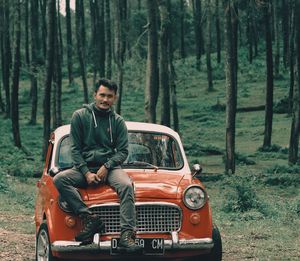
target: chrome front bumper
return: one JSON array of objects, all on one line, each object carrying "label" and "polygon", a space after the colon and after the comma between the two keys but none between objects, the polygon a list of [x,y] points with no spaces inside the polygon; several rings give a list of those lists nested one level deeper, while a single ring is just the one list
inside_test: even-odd
[{"label": "chrome front bumper", "polygon": [[[100,241],[100,237],[99,234],[95,234],[93,241],[93,243],[86,245],[80,245],[80,242],[70,241],[54,241],[51,246],[52,251],[63,253],[61,252],[74,252],[78,251],[83,252],[81,251],[88,252],[103,252],[111,250],[111,241]],[[177,232],[171,232],[172,239],[164,239],[164,246],[165,250],[205,250],[210,249],[214,246],[213,239],[209,238],[194,239],[186,240],[183,239],[179,240]]]}]

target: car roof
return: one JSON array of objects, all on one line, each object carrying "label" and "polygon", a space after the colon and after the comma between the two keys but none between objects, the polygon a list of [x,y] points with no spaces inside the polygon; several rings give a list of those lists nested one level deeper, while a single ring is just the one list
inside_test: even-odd
[{"label": "car roof", "polygon": [[[125,121],[128,131],[138,131],[153,132],[169,134],[177,139],[179,139],[179,134],[170,128],[159,124],[149,123],[137,122],[129,121]],[[64,136],[69,134],[70,132],[70,124],[66,124],[68,125],[63,125],[57,128],[54,132],[56,141],[63,137]]]}]

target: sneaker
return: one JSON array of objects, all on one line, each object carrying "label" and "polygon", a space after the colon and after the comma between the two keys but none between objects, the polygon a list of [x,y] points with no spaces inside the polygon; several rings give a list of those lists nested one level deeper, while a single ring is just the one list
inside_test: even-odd
[{"label": "sneaker", "polygon": [[135,244],[135,232],[131,230],[127,230],[123,232],[122,231],[119,244],[118,249],[120,252],[133,253],[142,251],[142,247]]},{"label": "sneaker", "polygon": [[88,242],[92,242],[92,239],[95,233],[104,231],[104,225],[102,221],[100,219],[99,215],[93,214],[84,214],[79,216],[82,219],[83,223],[83,227],[79,234],[75,236],[75,240],[77,241]]}]

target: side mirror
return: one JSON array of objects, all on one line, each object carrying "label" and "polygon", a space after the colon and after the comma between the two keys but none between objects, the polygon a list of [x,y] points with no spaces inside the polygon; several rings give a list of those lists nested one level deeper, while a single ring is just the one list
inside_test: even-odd
[{"label": "side mirror", "polygon": [[195,164],[192,166],[192,170],[191,173],[193,178],[196,176],[200,175],[202,171],[202,168],[200,164]]}]

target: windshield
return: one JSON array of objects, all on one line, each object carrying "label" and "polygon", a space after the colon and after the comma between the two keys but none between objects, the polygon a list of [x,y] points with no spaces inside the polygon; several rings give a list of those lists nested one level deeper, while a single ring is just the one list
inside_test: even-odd
[{"label": "windshield", "polygon": [[[178,143],[174,138],[165,134],[161,133],[132,132],[131,132],[130,131],[128,136],[129,142],[129,154],[126,160],[121,167],[126,168],[156,168],[175,169],[179,169],[183,167],[183,160]],[[61,142],[58,149],[57,160],[56,160],[58,168],[62,169],[71,168],[72,166],[72,162],[70,150],[70,141],[69,136],[66,136]]]}]

